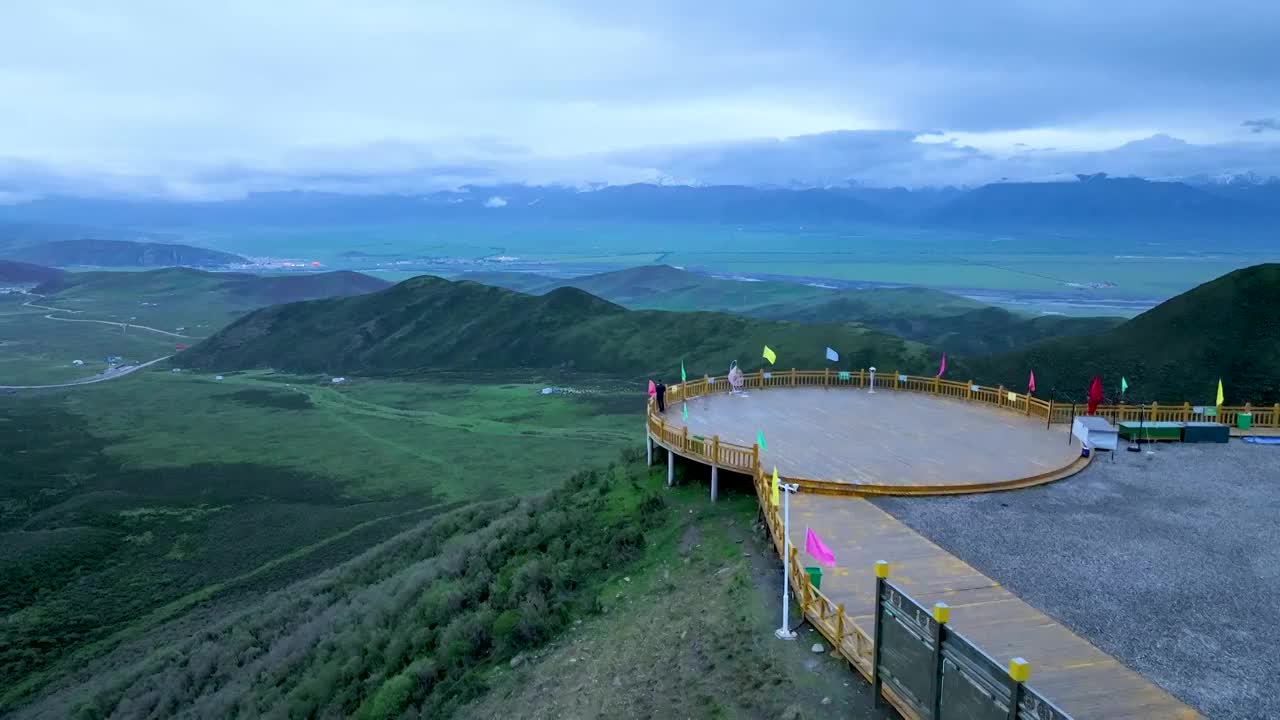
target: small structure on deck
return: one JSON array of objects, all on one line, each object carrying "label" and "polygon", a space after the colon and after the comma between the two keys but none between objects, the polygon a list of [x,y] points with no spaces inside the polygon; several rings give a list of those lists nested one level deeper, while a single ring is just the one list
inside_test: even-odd
[{"label": "small structure on deck", "polygon": [[1072,426],[1072,435],[1081,442],[1083,454],[1092,449],[1115,451],[1118,446],[1118,433],[1117,428],[1104,418],[1096,416],[1075,417]]}]

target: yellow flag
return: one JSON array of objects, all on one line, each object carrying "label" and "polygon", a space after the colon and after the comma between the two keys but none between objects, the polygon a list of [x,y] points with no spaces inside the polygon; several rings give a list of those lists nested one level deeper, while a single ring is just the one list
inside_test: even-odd
[{"label": "yellow flag", "polygon": [[773,468],[771,492],[771,499],[772,503],[776,508],[780,503],[780,496],[779,479],[776,466]]},{"label": "yellow flag", "polygon": [[1218,385],[1217,392],[1216,405],[1220,406],[1224,403],[1224,399],[1223,384],[1220,378]]},{"label": "yellow flag", "polygon": [[763,351],[763,358],[767,360],[773,365],[776,361],[776,353],[765,344]]}]

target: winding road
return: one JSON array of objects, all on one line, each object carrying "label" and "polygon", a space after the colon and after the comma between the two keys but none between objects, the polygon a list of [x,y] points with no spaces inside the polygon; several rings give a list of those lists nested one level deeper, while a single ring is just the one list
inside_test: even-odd
[{"label": "winding road", "polygon": [[[29,300],[22,306],[48,310],[52,313],[43,316],[47,319],[66,322],[98,323],[127,329],[131,327],[165,335],[167,336],[188,339],[200,339],[192,336],[163,330],[144,325],[102,320],[66,318],[54,316],[52,312],[57,312],[77,314],[82,311],[57,308],[35,304],[35,300]],[[43,299],[44,296],[36,295],[34,297]]]},{"label": "winding road", "polygon": [[0,390],[22,390],[63,388],[96,383],[119,378],[168,359],[173,355],[167,355],[138,365],[122,366],[92,377],[60,384],[34,385],[0,385]]},{"label": "winding road", "polygon": [[[27,390],[64,388],[97,383],[120,378],[170,358],[173,355],[167,355],[136,365],[122,366],[91,377],[64,383],[40,385],[0,385],[0,390]],[[43,299],[44,296],[33,294],[35,298],[24,303],[22,306],[51,311],[42,317],[51,320],[65,322],[98,323],[127,329],[132,327],[168,336],[187,339],[198,339],[190,336],[147,326],[113,321],[57,317],[52,312],[77,313],[81,311],[63,309],[36,304],[35,299]]]}]

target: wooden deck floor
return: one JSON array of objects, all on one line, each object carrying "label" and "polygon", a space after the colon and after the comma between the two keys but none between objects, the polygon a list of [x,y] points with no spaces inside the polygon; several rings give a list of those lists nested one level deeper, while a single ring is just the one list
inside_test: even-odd
[{"label": "wooden deck floor", "polygon": [[[853,389],[791,388],[750,391],[742,395],[720,394],[695,398],[688,403],[689,433],[750,446],[756,442],[757,431],[763,431],[767,448],[760,454],[763,468],[776,466],[784,476],[860,484],[910,486],[988,483],[1031,477],[1063,468],[1079,455],[1079,445],[1068,442],[1068,428],[1059,425],[1048,431],[1043,422],[986,405],[911,392],[879,391],[873,394]],[[683,425],[679,405],[667,409],[668,425]]]},{"label": "wooden deck floor", "polygon": [[872,570],[875,560],[890,561],[892,581],[926,607],[942,600],[951,606],[951,625],[1003,664],[1016,655],[1026,658],[1032,665],[1031,685],[1078,720],[1146,718],[1172,719],[1201,717],[1198,713],[1047,616],[1018,599],[1007,590],[870,503],[860,498],[800,494],[792,498],[791,542],[801,549],[801,563],[815,564],[803,550],[806,527],[812,527],[835,554],[838,567],[825,569],[821,591],[835,602],[845,604],[846,610],[865,631],[872,632],[875,582]]}]

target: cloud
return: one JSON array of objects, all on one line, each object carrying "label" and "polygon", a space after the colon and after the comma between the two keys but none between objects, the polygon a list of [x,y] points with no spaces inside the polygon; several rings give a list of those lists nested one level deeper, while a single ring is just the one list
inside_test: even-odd
[{"label": "cloud", "polygon": [[1240,124],[1251,131],[1250,132],[1255,134],[1270,131],[1280,131],[1280,119],[1273,117],[1267,117],[1247,120]]},{"label": "cloud", "polygon": [[493,196],[485,200],[484,207],[489,208],[502,208],[507,206],[508,202],[505,198],[498,196]]},{"label": "cloud", "polygon": [[1001,177],[992,170],[1055,171],[1060,158],[1035,149],[1051,145],[1066,153],[1099,152],[1163,132],[1215,148],[1261,133],[1280,102],[1280,84],[1272,80],[1280,3],[1263,0],[1224,0],[1214,3],[959,0],[924,8],[908,3],[809,2],[803,12],[765,0],[660,1],[625,6],[581,0],[537,4],[510,0],[446,0],[430,3],[371,0],[359,4],[237,0],[207,4],[144,0],[116,6],[83,0],[50,0],[7,7],[0,34],[6,60],[0,67],[0,158],[9,158],[7,181],[46,188],[209,196],[283,187],[361,192],[414,191],[475,182],[620,182],[664,178],[724,181],[747,177],[778,183],[897,178],[909,183]]}]

